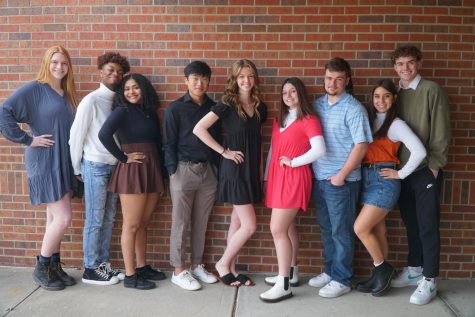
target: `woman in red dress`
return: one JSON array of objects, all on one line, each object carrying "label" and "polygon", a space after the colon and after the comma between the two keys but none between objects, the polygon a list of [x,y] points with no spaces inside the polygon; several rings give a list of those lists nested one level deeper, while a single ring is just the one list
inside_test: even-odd
[{"label": "woman in red dress", "polygon": [[325,154],[325,145],[319,120],[307,99],[304,84],[300,79],[293,77],[285,80],[282,86],[282,94],[280,110],[278,119],[274,121],[273,125],[271,147],[269,152],[268,182],[266,196],[266,206],[272,209],[270,226],[276,249],[279,271],[275,284],[271,289],[261,294],[260,299],[266,302],[276,302],[292,297],[289,282],[289,277],[292,255],[292,245],[289,235],[289,231],[299,210],[306,212],[312,189],[312,173],[309,164]]}]

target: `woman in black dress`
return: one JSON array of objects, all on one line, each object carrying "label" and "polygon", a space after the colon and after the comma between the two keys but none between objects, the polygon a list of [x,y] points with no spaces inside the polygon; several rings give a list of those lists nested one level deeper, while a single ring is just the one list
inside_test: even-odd
[{"label": "woman in black dress", "polygon": [[[210,112],[196,125],[193,132],[206,144],[215,151],[222,155],[219,172],[218,189],[218,201],[233,204],[230,227],[228,233],[226,249],[222,257],[216,264],[216,269],[222,282],[227,285],[236,287],[241,285],[250,286],[255,285],[247,276],[237,273],[235,266],[237,255],[241,248],[256,230],[256,218],[253,204],[261,202],[262,196],[260,176],[261,172],[261,125],[266,120],[267,114],[266,106],[259,98],[259,80],[256,67],[250,60],[242,59],[233,64],[231,73],[227,81],[227,85],[222,101],[212,108]],[[221,120],[223,145],[219,144],[207,131],[217,120]]]}]

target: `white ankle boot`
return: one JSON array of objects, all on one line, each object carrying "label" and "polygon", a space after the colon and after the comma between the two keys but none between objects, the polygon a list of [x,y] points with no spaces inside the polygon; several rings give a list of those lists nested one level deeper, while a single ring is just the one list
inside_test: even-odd
[{"label": "white ankle boot", "polygon": [[279,302],[285,299],[289,298],[293,296],[292,292],[290,288],[289,278],[278,275],[280,276],[277,276],[275,285],[269,290],[265,292],[260,295],[260,299],[264,301],[264,302],[273,303]]},{"label": "white ankle boot", "polygon": [[[290,286],[292,287],[296,287],[300,285],[299,281],[298,270],[298,266],[292,266],[291,265],[289,278],[290,282]],[[265,283],[268,285],[272,286],[276,283],[278,275],[274,276],[268,277],[265,278]]]}]

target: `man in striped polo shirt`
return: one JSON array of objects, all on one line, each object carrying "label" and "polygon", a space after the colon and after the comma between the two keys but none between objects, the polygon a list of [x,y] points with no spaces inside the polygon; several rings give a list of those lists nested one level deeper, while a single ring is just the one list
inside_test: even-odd
[{"label": "man in striped polo shirt", "polygon": [[323,245],[324,271],[309,281],[309,286],[320,287],[319,295],[328,298],[334,298],[350,292],[353,273],[354,235],[353,230],[360,187],[361,174],[360,165],[363,158],[372,139],[372,134],[366,110],[352,95],[351,67],[346,60],[337,57],[330,60],[325,67],[324,87],[326,94],[314,102],[313,106],[322,124],[327,151],[325,155],[313,163],[313,169],[316,179],[314,183],[312,196],[317,210],[317,219],[320,226]]}]

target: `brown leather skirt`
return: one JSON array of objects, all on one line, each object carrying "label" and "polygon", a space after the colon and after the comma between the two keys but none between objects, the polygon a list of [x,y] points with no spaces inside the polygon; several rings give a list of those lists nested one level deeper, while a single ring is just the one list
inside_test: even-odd
[{"label": "brown leather skirt", "polygon": [[121,147],[123,151],[127,153],[136,152],[141,152],[145,154],[145,159],[140,163],[126,163],[118,162],[118,163],[110,180],[107,190],[111,192],[115,192],[121,194],[133,194],[150,193],[163,192],[164,188],[163,179],[161,174],[160,159],[156,143],[136,143],[134,144],[123,144]]}]

